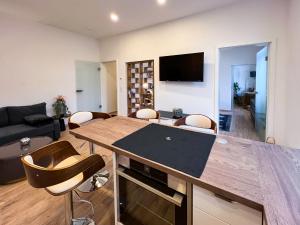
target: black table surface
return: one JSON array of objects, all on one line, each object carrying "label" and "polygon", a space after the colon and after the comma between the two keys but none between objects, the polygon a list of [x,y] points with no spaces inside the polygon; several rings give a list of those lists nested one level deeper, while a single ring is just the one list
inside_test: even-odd
[{"label": "black table surface", "polygon": [[216,137],[215,135],[208,134],[170,127],[153,123],[119,140],[112,145],[114,145],[139,156],[161,164],[195,177],[200,177],[204,169]]}]

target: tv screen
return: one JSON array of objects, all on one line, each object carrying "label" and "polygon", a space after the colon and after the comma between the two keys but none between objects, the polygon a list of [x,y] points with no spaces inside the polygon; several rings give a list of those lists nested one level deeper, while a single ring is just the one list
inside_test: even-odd
[{"label": "tv screen", "polygon": [[166,56],[160,57],[159,61],[160,65],[159,64],[160,76],[160,81],[186,81],[199,82],[203,82],[203,76],[204,58],[204,54],[203,52],[201,53],[197,53],[178,55],[170,56]]}]

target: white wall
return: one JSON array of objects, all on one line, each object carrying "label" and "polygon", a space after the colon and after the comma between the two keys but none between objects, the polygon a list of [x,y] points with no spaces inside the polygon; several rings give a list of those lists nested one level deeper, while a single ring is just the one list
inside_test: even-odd
[{"label": "white wall", "polygon": [[219,78],[219,110],[232,110],[232,98],[233,94],[232,85],[232,65],[256,65],[256,53],[262,48],[256,46],[250,45],[252,46],[247,46],[231,48],[222,48],[220,51],[220,55]]},{"label": "white wall", "polygon": [[300,0],[291,0],[290,10],[289,25],[289,39],[290,55],[288,65],[288,83],[286,88],[287,90],[287,101],[288,105],[287,110],[287,128],[286,137],[288,141],[288,145],[299,148],[300,150],[300,106],[299,102],[300,92],[300,70],[299,66],[300,58]]},{"label": "white wall", "polygon": [[245,65],[233,65],[232,68],[232,73],[233,77],[232,88],[230,89],[232,94],[233,94],[233,83],[237,82],[239,86],[240,89],[239,90],[237,93],[240,95],[244,95],[244,93],[248,91],[249,87],[250,88],[254,90],[256,85],[256,81],[255,77],[250,77],[251,70],[252,71],[256,71],[256,65],[250,64],[252,65],[247,65],[243,64]]},{"label": "white wall", "polygon": [[[117,60],[119,89],[119,101],[118,110],[120,114],[126,115],[127,100],[126,91],[126,62],[149,59],[155,59],[155,95],[156,109],[170,110],[174,107],[181,107],[187,113],[202,113],[215,117],[218,111],[218,77],[215,70],[218,61],[217,48],[222,47],[258,43],[272,41],[271,50],[271,68],[270,95],[277,99],[270,101],[269,125],[268,134],[275,137],[279,143],[285,143],[285,98],[286,56],[287,6],[287,0],[255,0],[236,4],[190,17],[121,35],[101,40],[100,45],[100,55],[101,61]],[[205,51],[205,71],[203,83],[171,83],[159,82],[159,67],[158,56]]]},{"label": "white wall", "polygon": [[47,111],[52,114],[52,104],[56,95],[65,95],[68,106],[72,112],[76,111],[75,74],[75,60],[94,61],[99,61],[99,47],[97,41],[80,35],[52,27],[31,22],[17,20],[5,15],[0,14],[0,106],[33,104],[44,101],[47,102]]}]

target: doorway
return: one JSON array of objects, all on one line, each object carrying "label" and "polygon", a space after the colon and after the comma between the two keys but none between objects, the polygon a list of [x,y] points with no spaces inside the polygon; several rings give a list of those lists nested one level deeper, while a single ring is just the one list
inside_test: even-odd
[{"label": "doorway", "polygon": [[100,63],[101,85],[101,94],[102,108],[103,112],[106,112],[112,115],[116,115],[118,114],[117,110],[118,106],[117,97],[117,68],[116,61],[111,61],[107,62],[104,62]]},{"label": "doorway", "polygon": [[95,62],[81,61],[75,61],[76,84],[77,109],[77,111],[88,111],[97,112],[101,111],[102,106],[101,103],[101,83],[99,70],[100,66],[99,63]]},{"label": "doorway", "polygon": [[243,46],[222,48],[220,50],[219,79],[219,129],[221,134],[245,138],[260,141],[265,141],[266,137],[267,102],[268,65],[268,52],[269,44],[259,44]]}]

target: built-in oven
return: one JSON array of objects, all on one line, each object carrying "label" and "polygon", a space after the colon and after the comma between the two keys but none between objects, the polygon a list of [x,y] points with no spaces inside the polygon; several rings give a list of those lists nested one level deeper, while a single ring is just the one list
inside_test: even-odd
[{"label": "built-in oven", "polygon": [[182,184],[179,185],[173,180],[169,186],[168,175],[152,168],[131,160],[130,163],[130,167],[119,167],[118,171],[119,187],[120,220],[120,222],[125,225],[188,225],[187,206],[187,197],[183,188],[177,188],[182,186]]}]

